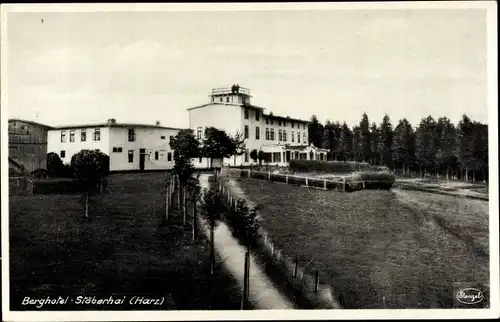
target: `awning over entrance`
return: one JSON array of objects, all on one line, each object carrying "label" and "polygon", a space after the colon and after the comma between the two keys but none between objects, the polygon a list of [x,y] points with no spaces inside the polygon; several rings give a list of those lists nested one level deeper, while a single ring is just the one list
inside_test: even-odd
[{"label": "awning over entrance", "polygon": [[264,145],[260,148],[265,154],[265,161],[269,163],[287,163],[291,160],[295,159],[300,160],[312,160],[327,161],[327,156],[328,150],[318,148],[312,145]]}]

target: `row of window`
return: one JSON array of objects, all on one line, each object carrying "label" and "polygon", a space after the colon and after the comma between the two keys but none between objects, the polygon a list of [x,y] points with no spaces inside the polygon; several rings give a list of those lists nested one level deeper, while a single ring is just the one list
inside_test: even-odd
[{"label": "row of window", "polygon": [[[128,150],[128,161],[129,163],[133,163],[134,161],[134,150]],[[112,153],[120,153],[123,151],[122,147],[113,147],[112,151],[114,152]],[[154,154],[154,160],[160,160],[160,151],[155,151]],[[168,152],[167,155],[167,161],[171,161],[173,160],[173,156],[172,152]]]},{"label": "row of window", "polygon": [[[275,139],[275,129],[271,128],[266,128],[265,131],[265,140],[269,140],[274,141]],[[287,131],[285,130],[278,130],[278,141],[284,141],[284,142],[288,141],[287,136]],[[258,140],[260,139],[260,127],[257,126],[255,130],[255,139]],[[245,125],[244,135],[245,139],[249,139],[249,126]],[[291,130],[291,142],[295,142],[295,132]],[[301,141],[301,137],[300,132],[297,132],[297,142],[300,143]],[[306,133],[304,132],[302,136],[304,144],[306,141]]]},{"label": "row of window", "polygon": [[[136,141],[136,134],[135,129],[129,129],[128,132],[128,142],[132,142]],[[92,139],[93,137],[93,141],[100,141],[100,129],[94,129]],[[70,130],[69,133],[69,142],[75,142],[75,130]],[[86,134],[86,130],[81,130],[81,134],[80,139],[81,142],[85,142],[87,137]],[[61,142],[66,142],[66,131],[61,131]],[[170,142],[175,137],[171,136],[170,136]],[[165,136],[161,136],[161,139],[165,139]]]},{"label": "row of window", "polygon": [[[290,124],[291,128],[295,128],[295,125],[297,125],[297,129],[300,129],[300,124],[302,124],[302,128],[305,129],[307,124],[303,123],[297,123],[293,121],[289,121],[278,119],[277,120],[277,125],[287,127],[289,123]],[[274,125],[275,118],[267,117],[265,118],[266,124],[269,124]],[[245,119],[249,119],[250,111],[248,108],[245,108],[244,113],[244,117]],[[260,121],[260,111],[256,110],[255,113],[255,119],[256,121]]]},{"label": "row of window", "polygon": [[[92,136],[93,141],[100,141],[100,129],[94,129]],[[87,131],[85,130],[81,130],[80,139],[81,142],[85,142],[87,138],[87,134],[86,136]],[[75,130],[70,130],[69,133],[69,142],[75,142]],[[61,142],[66,142],[66,131],[61,131]]]}]

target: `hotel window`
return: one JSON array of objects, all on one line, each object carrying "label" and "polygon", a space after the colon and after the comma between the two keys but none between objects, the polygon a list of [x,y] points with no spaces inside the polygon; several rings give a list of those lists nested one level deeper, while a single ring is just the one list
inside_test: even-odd
[{"label": "hotel window", "polygon": [[275,139],[275,133],[274,129],[271,129],[270,132],[271,141],[274,141]]},{"label": "hotel window", "polygon": [[274,122],[272,118],[271,120],[271,124],[272,126]]},{"label": "hotel window", "polygon": [[159,152],[157,151],[155,151],[155,160],[159,160]]},{"label": "hotel window", "polygon": [[291,127],[294,128],[294,122],[291,122]]},{"label": "hotel window", "polygon": [[292,130],[291,135],[291,141],[293,144],[294,140],[294,133]]},{"label": "hotel window", "polygon": [[134,142],[136,139],[136,134],[134,129],[129,129],[128,132],[128,141],[130,142]]},{"label": "hotel window", "polygon": [[100,141],[100,129],[94,129],[93,136],[93,140],[96,141]]},{"label": "hotel window", "polygon": [[230,100],[230,98],[228,97],[226,97],[226,102],[229,102]]},{"label": "hotel window", "polygon": [[66,131],[61,131],[61,142],[66,142]]},{"label": "hotel window", "polygon": [[86,141],[86,130],[81,130],[81,140],[82,142]]},{"label": "hotel window", "polygon": [[266,124],[269,124],[269,121],[267,117],[266,118]]},{"label": "hotel window", "polygon": [[[301,140],[300,139],[300,134],[301,133],[297,132],[297,141],[299,144]],[[293,140],[293,135],[292,138]]]},{"label": "hotel window", "polygon": [[172,161],[172,152],[168,152],[167,155],[167,161]]},{"label": "hotel window", "polygon": [[223,98],[221,96],[220,98],[220,102],[223,102]]},{"label": "hotel window", "polygon": [[256,127],[256,137],[255,135],[257,141],[258,140],[260,139],[260,128],[258,127]]},{"label": "hotel window", "polygon": [[303,143],[306,143],[306,135],[307,134],[303,133]]},{"label": "hotel window", "polygon": [[122,151],[122,147],[113,147],[113,150],[111,150],[115,153],[121,153]]},{"label": "hotel window", "polygon": [[129,163],[133,163],[134,156],[134,152],[133,150],[129,150],[128,153],[128,161]]},{"label": "hotel window", "polygon": [[199,163],[202,163],[202,157],[200,155],[198,162],[199,160]]},{"label": "hotel window", "polygon": [[198,140],[201,140],[202,139],[202,135],[203,129],[202,127],[198,127],[197,130],[197,136]]},{"label": "hotel window", "polygon": [[70,142],[74,142],[75,140],[75,130],[71,130],[70,133]]},{"label": "hotel window", "polygon": [[271,139],[270,138],[269,128],[266,128],[265,131],[265,139],[267,140]]},{"label": "hotel window", "polygon": [[279,130],[278,135],[278,141],[282,141],[283,136],[282,138],[282,132],[283,131]]},{"label": "hotel window", "polygon": [[249,112],[248,108],[245,108],[244,113],[244,117],[245,119],[249,119]]},{"label": "hotel window", "polygon": [[249,162],[249,154],[247,150],[245,153],[245,162]]},{"label": "hotel window", "polygon": [[305,129],[305,122],[303,125],[303,129]]},{"label": "hotel window", "polygon": [[166,137],[165,136],[161,136],[161,138],[163,141]]},{"label": "hotel window", "polygon": [[248,125],[245,125],[244,132],[244,138],[247,139],[249,138],[249,129]]},{"label": "hotel window", "polygon": [[256,111],[256,115],[255,113],[256,117],[256,121],[260,121],[260,111]]},{"label": "hotel window", "polygon": [[287,134],[285,130],[283,130],[283,141],[286,142],[287,140]]},{"label": "hotel window", "polygon": [[65,154],[66,156],[65,151],[66,150],[61,150],[60,152],[61,158],[65,158]]},{"label": "hotel window", "polygon": [[281,120],[279,120],[278,123],[279,126],[283,125],[282,124]]}]

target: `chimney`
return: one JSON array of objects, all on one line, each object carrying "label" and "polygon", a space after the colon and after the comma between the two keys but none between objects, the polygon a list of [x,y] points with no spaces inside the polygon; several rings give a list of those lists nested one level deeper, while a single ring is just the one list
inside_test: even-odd
[{"label": "chimney", "polygon": [[157,119],[156,124],[157,127],[160,126],[160,120],[159,122]]},{"label": "chimney", "polygon": [[116,119],[112,118],[110,119],[108,119],[107,122],[109,124],[116,124]]}]

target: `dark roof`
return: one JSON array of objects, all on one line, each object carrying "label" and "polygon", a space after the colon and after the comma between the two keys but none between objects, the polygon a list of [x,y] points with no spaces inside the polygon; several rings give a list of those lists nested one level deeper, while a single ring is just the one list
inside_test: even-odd
[{"label": "dark roof", "polygon": [[[228,103],[212,102],[214,103],[209,103],[189,108],[187,108],[188,111],[204,107],[211,105],[230,105],[235,106],[252,108],[261,110],[265,110],[265,108],[258,106],[250,104],[240,104]],[[306,120],[296,119],[298,118],[292,118],[288,116],[282,116],[266,114],[263,114],[264,117],[267,117],[275,119],[280,119],[297,122],[310,123],[310,121]]]},{"label": "dark roof", "polygon": [[266,117],[274,119],[280,119],[290,121],[306,123],[310,123],[310,121],[306,120],[299,119],[295,118],[292,118],[288,116],[282,116],[276,115],[264,114],[264,117]]},{"label": "dark roof", "polygon": [[8,122],[22,122],[24,123],[33,125],[43,127],[50,129],[54,127],[52,127],[47,125],[32,121],[20,119],[14,118],[10,119],[9,118]]},{"label": "dark roof", "polygon": [[74,125],[60,126],[52,127],[52,129],[60,130],[65,129],[72,129],[93,128],[106,127],[127,128],[150,128],[163,129],[178,130],[182,130],[181,128],[177,128],[169,127],[159,126],[148,124],[126,123],[109,123],[105,123],[83,124],[78,125]]}]

